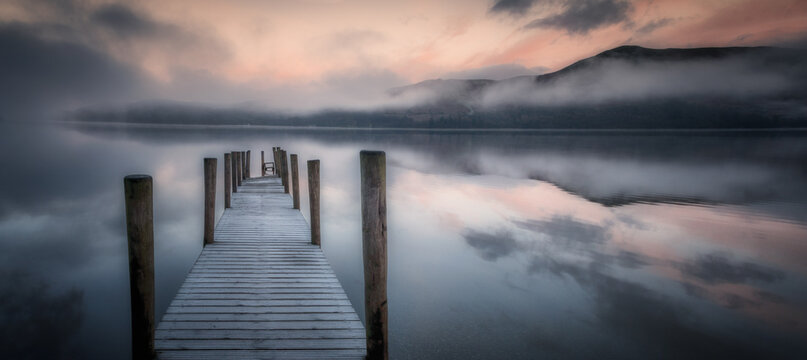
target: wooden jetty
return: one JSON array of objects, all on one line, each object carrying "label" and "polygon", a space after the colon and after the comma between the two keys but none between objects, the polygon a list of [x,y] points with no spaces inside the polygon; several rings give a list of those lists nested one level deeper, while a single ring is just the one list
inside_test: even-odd
[{"label": "wooden jetty", "polygon": [[[370,315],[365,329],[320,248],[319,207],[319,160],[308,160],[310,206],[312,222],[310,228],[299,209],[298,155],[293,154],[290,170],[286,150],[273,147],[273,162],[261,164],[261,177],[249,178],[249,151],[231,152],[224,155],[225,212],[214,227],[214,217],[217,159],[204,158],[205,207],[204,248],[156,329],[154,325],[154,299],[152,179],[149,175],[129,175],[124,180],[130,279],[133,359],[306,359],[325,358],[387,360],[386,233],[385,157],[383,152],[361,152],[363,261],[365,269],[365,312]],[[293,186],[293,193],[289,188],[289,175]]]},{"label": "wooden jetty", "polygon": [[293,209],[291,196],[284,193],[279,177],[269,176],[243,180],[237,192],[232,194],[231,208],[225,210],[215,229],[214,242],[205,247],[155,330],[155,349],[160,359],[212,359],[363,358],[365,354],[365,329],[319,246],[311,244],[309,226],[299,210]]}]

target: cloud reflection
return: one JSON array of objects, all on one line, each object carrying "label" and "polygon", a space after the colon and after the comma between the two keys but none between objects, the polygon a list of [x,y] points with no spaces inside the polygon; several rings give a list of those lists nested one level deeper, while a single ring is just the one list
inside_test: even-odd
[{"label": "cloud reflection", "polygon": [[60,293],[52,291],[43,280],[20,271],[1,271],[0,276],[3,280],[0,284],[0,345],[5,359],[71,359],[76,357],[74,338],[81,326],[84,314],[82,308],[83,292],[75,288]]},{"label": "cloud reflection", "polygon": [[520,247],[517,241],[515,240],[510,232],[505,230],[492,234],[474,230],[468,229],[463,235],[467,243],[478,251],[481,257],[486,260],[493,261],[501,257],[509,255],[517,251]]},{"label": "cloud reflection", "polygon": [[756,282],[771,283],[784,279],[785,275],[782,271],[770,268],[751,262],[734,262],[728,254],[706,254],[698,257],[691,262],[685,263],[679,265],[682,273],[687,276],[696,278],[701,281],[709,284],[730,283],[741,283]]}]

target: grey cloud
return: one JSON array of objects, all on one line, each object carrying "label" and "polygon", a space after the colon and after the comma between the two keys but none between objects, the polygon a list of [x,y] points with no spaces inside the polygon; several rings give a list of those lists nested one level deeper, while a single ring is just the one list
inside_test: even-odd
[{"label": "grey cloud", "polygon": [[506,13],[517,16],[522,15],[533,7],[539,0],[496,0],[489,10],[490,13]]},{"label": "grey cloud", "polygon": [[739,283],[759,282],[772,283],[784,279],[785,275],[782,271],[750,262],[741,262],[732,260],[728,255],[722,254],[709,254],[698,257],[692,262],[679,264],[678,267],[682,274],[702,281],[709,284],[730,283],[734,284]]},{"label": "grey cloud", "polygon": [[148,35],[149,36],[156,34],[162,30],[166,26],[153,21],[145,16],[137,13],[132,9],[120,4],[108,4],[102,6],[94,11],[91,15],[91,20],[97,24],[110,29],[118,35],[123,37]]},{"label": "grey cloud", "polygon": [[129,99],[141,90],[143,83],[136,71],[115,61],[106,55],[77,43],[42,39],[37,36],[37,28],[19,24],[1,24],[0,29],[0,48],[4,49],[0,55],[0,78],[3,82],[0,92],[0,117],[16,121],[27,120],[27,118],[51,115],[76,104],[112,102]]},{"label": "grey cloud", "polygon": [[463,236],[468,244],[477,250],[482,258],[489,261],[494,261],[499,258],[514,253],[520,246],[511,233],[506,231],[500,231],[495,234],[488,233],[472,230],[466,230]]},{"label": "grey cloud", "polygon": [[636,30],[637,33],[642,34],[649,34],[660,28],[667,26],[673,23],[675,19],[669,18],[662,18],[660,19],[656,19],[649,22],[644,25]]},{"label": "grey cloud", "polygon": [[565,30],[569,35],[584,35],[592,30],[609,25],[620,23],[629,23],[628,13],[632,11],[633,7],[631,3],[623,0],[569,0],[563,6],[563,10],[559,13],[546,17],[534,20],[526,25],[525,28],[552,28]]}]

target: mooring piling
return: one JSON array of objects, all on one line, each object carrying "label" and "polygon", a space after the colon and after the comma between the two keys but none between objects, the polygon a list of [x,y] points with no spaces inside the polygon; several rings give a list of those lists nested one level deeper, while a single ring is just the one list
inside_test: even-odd
[{"label": "mooring piling", "polygon": [[279,174],[278,166],[279,167],[280,166],[279,163],[279,157],[278,155],[279,147],[273,147],[273,157],[274,161],[273,174],[275,175]]},{"label": "mooring piling", "polygon": [[291,154],[290,157],[291,164],[292,184],[293,206],[294,209],[300,209],[300,201],[299,184],[298,161],[298,154]]},{"label": "mooring piling", "polygon": [[309,160],[307,163],[309,198],[311,238],[311,243],[315,245],[321,246],[320,219],[320,160]]},{"label": "mooring piling", "polygon": [[231,194],[232,190],[231,179],[231,161],[229,153],[224,153],[223,159],[224,175],[224,201],[225,209],[231,207]]},{"label": "mooring piling", "polygon": [[232,193],[236,193],[237,191],[237,187],[238,183],[237,178],[237,163],[236,165],[237,159],[236,153],[237,152],[233,151],[229,154],[231,154],[230,159],[231,174],[232,180],[231,178]]},{"label": "mooring piling", "polygon": [[246,151],[241,151],[241,173],[242,181],[246,179],[247,179],[247,173],[246,164],[247,164],[246,160],[247,156]]},{"label": "mooring piling", "polygon": [[282,168],[283,168],[282,174],[284,189],[284,193],[288,194],[290,193],[289,174],[289,167],[287,151],[285,150],[281,150],[281,163],[283,164]]},{"label": "mooring piling", "polygon": [[136,360],[155,359],[154,281],[153,188],[151,175],[131,175],[124,178],[124,183],[129,269],[130,287],[132,358]]},{"label": "mooring piling", "polygon": [[204,234],[203,245],[207,245],[213,243],[214,239],[215,217],[215,194],[216,182],[217,158],[204,158]]},{"label": "mooring piling", "polygon": [[237,181],[236,182],[236,188],[242,184],[242,166],[241,157],[242,155],[240,151],[236,152],[235,151],[236,156],[234,160],[235,160],[236,172],[235,171]]},{"label": "mooring piling", "polygon": [[250,178],[251,176],[251,150],[247,150],[246,153],[246,178]]},{"label": "mooring piling", "polygon": [[360,151],[361,181],[362,238],[365,288],[365,306],[367,359],[388,359],[387,322],[387,232],[386,209],[386,180],[385,153],[381,151]]}]

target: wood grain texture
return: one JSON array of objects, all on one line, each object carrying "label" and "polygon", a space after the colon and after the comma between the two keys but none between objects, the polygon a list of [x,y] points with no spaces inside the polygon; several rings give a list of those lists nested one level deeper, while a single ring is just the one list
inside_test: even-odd
[{"label": "wood grain texture", "polygon": [[300,202],[299,181],[298,154],[290,154],[290,162],[292,181],[292,187],[293,209],[300,209]]},{"label": "wood grain texture", "polygon": [[361,193],[363,256],[365,288],[365,309],[367,329],[367,360],[388,360],[387,311],[387,238],[386,200],[386,168],[385,153],[380,151],[360,151],[361,180]]},{"label": "wood grain texture", "polygon": [[159,359],[301,359],[324,358],[361,359],[366,353],[364,327],[320,248],[311,244],[310,228],[299,210],[294,209],[291,197],[286,194],[278,176],[245,179],[231,198],[231,208],[227,208],[215,228],[214,242],[205,247],[157,327],[155,337],[155,346]]},{"label": "wood grain texture", "polygon": [[232,186],[231,182],[232,178],[231,171],[231,161],[229,153],[225,153],[223,157],[224,177],[224,196],[225,208],[231,208],[231,202]]},{"label": "wood grain texture", "polygon": [[215,203],[217,160],[216,158],[204,158],[204,226],[203,245],[207,245],[213,243],[214,239],[215,215]]},{"label": "wood grain texture", "polygon": [[153,186],[152,177],[145,175],[131,175],[124,178],[124,185],[130,281],[130,298],[132,333],[132,359],[136,360],[153,359],[155,354],[154,336],[155,332],[154,321],[154,250],[153,238]]},{"label": "wood grain texture", "polygon": [[233,151],[232,150],[230,158],[231,164],[230,162],[231,170],[231,177],[232,175],[231,186],[232,186],[231,193],[233,193],[237,192],[237,187],[239,183],[237,178],[238,176],[237,163],[237,152]]},{"label": "wood grain texture", "polygon": [[320,219],[320,160],[309,160],[307,163],[308,183],[309,193],[310,226],[311,232],[311,243],[314,245],[321,246]]}]

